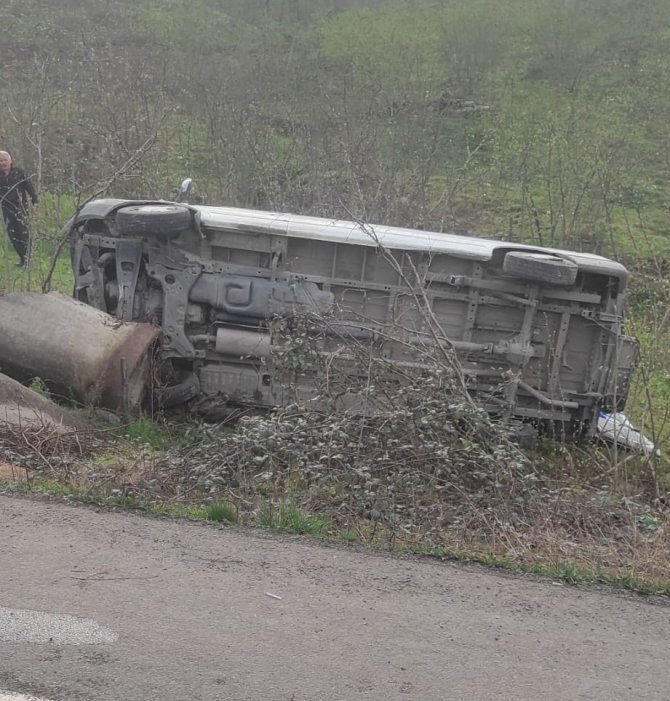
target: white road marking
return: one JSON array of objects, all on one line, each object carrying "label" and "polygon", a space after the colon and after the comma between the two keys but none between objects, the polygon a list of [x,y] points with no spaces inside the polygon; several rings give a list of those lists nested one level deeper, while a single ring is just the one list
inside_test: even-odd
[{"label": "white road marking", "polygon": [[49,701],[46,699],[40,698],[28,695],[0,691],[0,701]]},{"label": "white road marking", "polygon": [[23,643],[65,645],[84,645],[113,643],[118,639],[118,635],[111,630],[100,625],[94,620],[63,614],[56,614],[37,611],[5,608],[0,606],[0,643]]}]

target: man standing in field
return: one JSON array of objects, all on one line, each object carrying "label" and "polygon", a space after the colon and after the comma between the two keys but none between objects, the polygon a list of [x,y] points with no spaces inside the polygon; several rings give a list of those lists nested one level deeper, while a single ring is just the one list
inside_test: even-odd
[{"label": "man standing in field", "polygon": [[28,221],[30,202],[33,208],[37,205],[38,197],[30,178],[20,169],[14,166],[10,154],[5,151],[0,151],[0,204],[8,236],[20,259],[19,266],[24,267],[27,261],[30,239],[30,233]]}]

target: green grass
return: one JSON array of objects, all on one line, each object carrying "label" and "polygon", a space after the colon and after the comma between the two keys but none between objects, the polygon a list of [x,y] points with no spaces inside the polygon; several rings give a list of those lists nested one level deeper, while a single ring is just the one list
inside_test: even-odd
[{"label": "green grass", "polygon": [[259,525],[279,531],[285,531],[322,537],[327,535],[332,526],[332,520],[328,517],[309,514],[285,501],[277,503],[268,502],[258,514],[257,518]]},{"label": "green grass", "polygon": [[337,536],[338,540],[346,544],[351,544],[359,542],[359,536],[354,532],[350,529],[338,532]]},{"label": "green grass", "polygon": [[236,523],[238,519],[238,513],[235,505],[229,502],[215,502],[204,505],[179,504],[145,500],[139,495],[108,494],[100,490],[66,484],[36,476],[26,482],[0,479],[0,488],[7,487],[16,492],[63,498],[84,503],[134,510],[140,510],[153,515],[189,520]]},{"label": "green grass", "polygon": [[206,520],[214,522],[223,522],[236,523],[238,517],[237,510],[234,505],[228,502],[215,502],[208,505],[205,510],[205,516]]},{"label": "green grass", "polygon": [[64,497],[65,496],[74,496],[73,491],[69,486],[53,480],[37,480],[33,481],[32,485],[24,485],[28,487],[27,491],[33,491],[48,496]]},{"label": "green grass", "polygon": [[[51,260],[55,249],[54,242],[34,240],[29,265],[24,269],[16,267],[18,257],[8,240],[4,230],[4,226],[0,225],[0,231],[3,237],[0,247],[0,293],[27,291],[42,292],[51,267]],[[46,286],[46,291],[58,291],[71,296],[73,289],[73,278],[67,245],[57,259],[54,269]]]},{"label": "green grass", "polygon": [[167,447],[171,444],[172,438],[169,432],[163,427],[146,416],[142,415],[137,419],[127,424],[122,425],[117,429],[117,433],[120,437],[145,444],[156,450],[159,450]]},{"label": "green grass", "polygon": [[207,520],[207,513],[206,508],[202,506],[183,504],[175,504],[155,503],[148,506],[148,512],[154,515],[163,516],[171,518],[198,521],[203,521]]},{"label": "green grass", "polygon": [[480,554],[464,551],[442,549],[438,547],[426,550],[419,548],[413,550],[414,554],[465,563],[478,564],[488,568],[505,570],[516,573],[534,575],[572,585],[588,585],[599,584],[618,589],[623,589],[641,594],[670,596],[670,583],[663,580],[652,580],[638,577],[633,572],[611,573],[578,567],[570,563],[560,563],[555,565],[542,563],[522,563],[509,558],[486,553]]},{"label": "green grass", "polygon": [[28,386],[30,390],[46,398],[50,398],[50,393],[48,388],[43,380],[39,377],[33,377]]},{"label": "green grass", "polygon": [[137,497],[133,495],[116,495],[108,496],[94,492],[89,494],[89,499],[93,501],[99,501],[108,505],[131,509],[140,509],[143,505],[141,500]]}]

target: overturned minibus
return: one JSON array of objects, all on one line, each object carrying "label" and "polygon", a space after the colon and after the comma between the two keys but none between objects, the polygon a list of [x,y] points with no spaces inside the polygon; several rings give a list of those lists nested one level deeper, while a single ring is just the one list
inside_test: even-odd
[{"label": "overturned minibus", "polygon": [[153,201],[102,199],[87,203],[67,225],[70,232],[76,298],[124,320],[149,321],[162,327],[162,362],[171,367],[173,382],[161,392],[164,404],[186,404],[196,412],[225,404],[273,407],[289,401],[273,352],[272,320],[307,313],[337,326],[337,342],[346,343],[346,337],[373,339],[381,355],[397,365],[421,363],[420,349],[432,340],[426,325],[426,308],[456,354],[471,395],[490,412],[542,426],[562,426],[565,434],[578,438],[594,432],[600,410],[622,410],[639,346],[623,332],[623,319],[628,273],[621,264],[595,255],[457,235],[265,211]]}]

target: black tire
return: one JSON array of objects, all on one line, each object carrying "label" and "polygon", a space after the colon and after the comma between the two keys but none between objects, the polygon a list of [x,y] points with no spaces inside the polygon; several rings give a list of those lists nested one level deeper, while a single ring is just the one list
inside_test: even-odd
[{"label": "black tire", "polygon": [[197,396],[200,392],[200,383],[198,377],[190,371],[182,381],[175,385],[161,389],[157,394],[158,403],[161,408],[167,408],[183,404]]},{"label": "black tire", "polygon": [[116,225],[119,232],[123,235],[137,235],[141,236],[150,235],[163,238],[171,237],[189,228],[191,224],[191,211],[185,206],[173,204],[147,204],[145,205],[135,205],[124,207],[116,212]]},{"label": "black tire", "polygon": [[575,283],[579,267],[571,261],[553,255],[540,252],[518,251],[512,251],[507,253],[504,259],[502,269],[505,274],[523,279],[534,280],[557,286],[569,286]]}]

